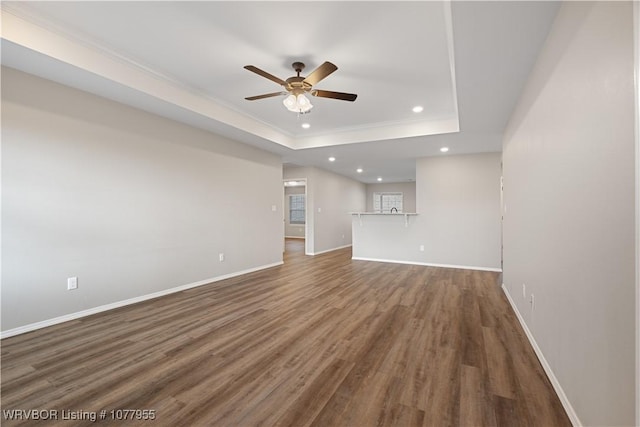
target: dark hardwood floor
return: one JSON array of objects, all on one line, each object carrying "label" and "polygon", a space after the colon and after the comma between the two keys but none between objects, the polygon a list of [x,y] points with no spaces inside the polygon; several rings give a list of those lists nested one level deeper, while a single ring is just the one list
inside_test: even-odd
[{"label": "dark hardwood floor", "polygon": [[[2,425],[94,425],[91,420],[61,419],[65,414],[106,410],[106,418],[98,423],[118,425],[207,426],[310,426],[567,426],[571,425],[497,282],[498,273],[357,261],[350,260],[350,248],[311,257],[303,255],[303,240],[287,240],[284,265],[2,340],[1,410],[58,410],[56,422],[8,421],[3,411]],[[112,409],[154,410],[155,420],[112,420]]]}]

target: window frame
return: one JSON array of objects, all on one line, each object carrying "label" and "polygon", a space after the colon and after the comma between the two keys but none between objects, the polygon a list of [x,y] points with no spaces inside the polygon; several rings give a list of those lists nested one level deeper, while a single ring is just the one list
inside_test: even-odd
[{"label": "window frame", "polygon": [[[377,213],[390,213],[392,208],[396,207],[398,213],[402,213],[404,206],[404,197],[403,192],[397,192],[389,191],[387,192],[373,192],[373,212]],[[400,197],[400,206],[394,206],[390,207],[388,212],[384,210],[384,196],[391,196]]]},{"label": "window frame", "polygon": [[[289,215],[288,219],[289,221],[289,225],[298,226],[302,226],[306,225],[306,194],[288,194],[289,200]],[[293,198],[302,198],[302,207],[301,209],[297,207],[295,210],[293,207],[294,205]],[[293,220],[292,212],[302,212],[302,220]]]}]

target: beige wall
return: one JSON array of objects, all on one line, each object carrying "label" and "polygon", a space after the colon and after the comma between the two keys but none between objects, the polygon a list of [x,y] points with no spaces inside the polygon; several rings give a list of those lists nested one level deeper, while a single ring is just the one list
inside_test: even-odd
[{"label": "beige wall", "polygon": [[[636,336],[634,305],[635,268],[638,260],[634,250],[635,221],[634,212],[635,177],[634,172],[634,104],[632,7],[630,2],[568,2],[563,4],[507,129],[504,140],[504,286],[549,367],[574,420],[590,426],[634,425],[635,391],[634,343]],[[522,293],[523,283],[526,289],[526,298]]]},{"label": "beige wall", "polygon": [[[2,327],[5,331],[188,285],[282,262],[283,218],[282,164],[278,156],[110,101],[10,69],[2,68]],[[66,291],[67,278],[78,276],[78,290]],[[219,262],[219,253],[225,253],[225,262]]]}]

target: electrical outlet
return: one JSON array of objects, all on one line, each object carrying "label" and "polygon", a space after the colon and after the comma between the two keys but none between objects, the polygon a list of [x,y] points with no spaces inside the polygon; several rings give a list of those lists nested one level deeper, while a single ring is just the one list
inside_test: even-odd
[{"label": "electrical outlet", "polygon": [[534,294],[531,294],[530,299],[531,309],[533,312],[535,303]]},{"label": "electrical outlet", "polygon": [[526,286],[523,282],[522,286],[522,290],[523,298],[526,298]]},{"label": "electrical outlet", "polygon": [[420,251],[424,252],[425,248],[425,247],[424,245],[420,245],[419,248]]},{"label": "electrical outlet", "polygon": [[77,277],[71,277],[67,279],[67,290],[73,290],[77,289],[78,285],[78,282]]},{"label": "electrical outlet", "polygon": [[225,254],[223,253],[219,253],[219,261],[222,262],[225,260]]}]

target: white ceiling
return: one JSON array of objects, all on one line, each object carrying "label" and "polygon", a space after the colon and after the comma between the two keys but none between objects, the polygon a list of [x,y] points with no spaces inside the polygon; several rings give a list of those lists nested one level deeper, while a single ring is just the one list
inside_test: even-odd
[{"label": "white ceiling", "polygon": [[[285,163],[320,167],[365,182],[374,182],[379,175],[386,183],[415,179],[415,158],[440,154],[439,147],[450,146],[449,154],[500,151],[502,133],[559,5],[554,2],[480,2],[400,1],[348,2],[320,1],[282,2],[149,2],[2,2],[2,64],[212,131],[279,154]],[[244,97],[282,90],[277,84],[242,68],[251,64],[283,79],[295,75],[290,63],[300,60],[307,65],[303,77],[325,61],[332,61],[339,69],[314,87],[320,89],[359,94],[356,102],[311,97],[314,107],[310,114],[299,116],[284,109],[281,96],[249,102]],[[417,104],[425,108],[419,115],[410,110]],[[336,162],[327,162],[328,156],[336,156]],[[302,130],[303,121],[312,126]]]}]

